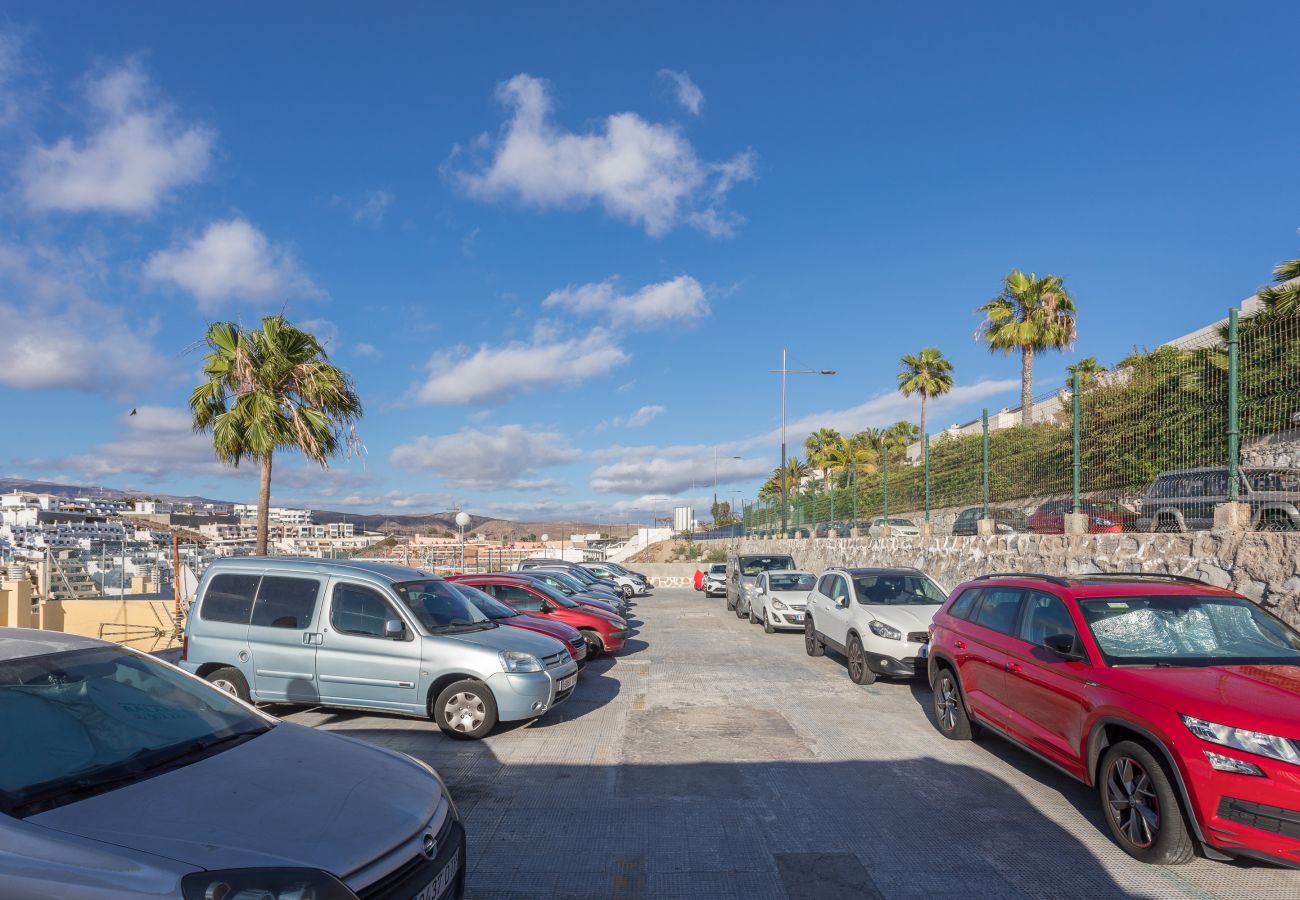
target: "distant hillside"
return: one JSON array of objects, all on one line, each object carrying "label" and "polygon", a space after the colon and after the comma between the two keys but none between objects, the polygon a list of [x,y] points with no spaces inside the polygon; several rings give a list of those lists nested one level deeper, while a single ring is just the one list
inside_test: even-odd
[{"label": "distant hillside", "polygon": [[197,504],[231,502],[191,495],[173,495],[160,492],[87,485],[77,485],[4,476],[0,476],[0,493],[19,491],[50,494],[61,497],[113,498],[128,497],[149,497],[171,502]]}]

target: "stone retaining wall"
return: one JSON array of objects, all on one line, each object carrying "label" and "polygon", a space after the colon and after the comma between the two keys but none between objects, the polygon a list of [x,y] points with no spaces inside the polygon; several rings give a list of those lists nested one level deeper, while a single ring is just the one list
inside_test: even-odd
[{"label": "stone retaining wall", "polygon": [[[630,563],[628,567],[645,575],[653,587],[661,588],[674,587],[693,587],[694,573],[699,569],[706,569],[709,563]],[[717,542],[719,546],[723,546],[722,542]]]},{"label": "stone retaining wall", "polygon": [[947,590],[972,577],[993,572],[1031,571],[1061,576],[1099,572],[1134,571],[1187,575],[1221,587],[1229,587],[1261,604],[1300,629],[1300,534],[1241,532],[1204,532],[1191,534],[1014,535],[990,537],[937,536],[927,542],[918,537],[775,540],[743,539],[729,543],[733,553],[789,553],[801,568],[816,572],[832,566],[914,566],[928,573]]}]

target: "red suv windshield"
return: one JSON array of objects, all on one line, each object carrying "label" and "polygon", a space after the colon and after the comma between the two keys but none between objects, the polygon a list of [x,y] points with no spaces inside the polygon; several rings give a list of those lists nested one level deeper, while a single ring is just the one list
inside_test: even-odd
[{"label": "red suv windshield", "polygon": [[1223,596],[1164,595],[1081,599],[1078,605],[1108,665],[1198,666],[1260,664],[1300,664],[1300,634],[1247,600]]}]

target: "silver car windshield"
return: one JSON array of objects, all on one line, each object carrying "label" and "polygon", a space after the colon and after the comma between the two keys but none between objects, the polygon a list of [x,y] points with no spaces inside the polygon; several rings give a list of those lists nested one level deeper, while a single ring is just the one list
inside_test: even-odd
[{"label": "silver car windshield", "polygon": [[265,719],[229,696],[160,662],[112,646],[56,653],[0,662],[0,721],[4,727],[0,746],[0,812],[23,817],[137,781],[209,756],[263,733],[271,726]]},{"label": "silver car windshield", "polygon": [[1079,607],[1107,662],[1113,665],[1133,665],[1300,664],[1300,635],[1249,601],[1232,597],[1203,597],[1184,595],[1163,595],[1080,600]]},{"label": "silver car windshield", "polygon": [[853,580],[859,603],[866,604],[898,605],[941,604],[946,600],[946,594],[928,577],[918,574],[871,574],[854,576]]},{"label": "silver car windshield", "polygon": [[495,626],[492,621],[465,597],[453,589],[450,583],[440,580],[409,582],[394,585],[394,589],[407,607],[416,617],[424,628],[432,633],[444,633],[461,630],[474,630]]}]

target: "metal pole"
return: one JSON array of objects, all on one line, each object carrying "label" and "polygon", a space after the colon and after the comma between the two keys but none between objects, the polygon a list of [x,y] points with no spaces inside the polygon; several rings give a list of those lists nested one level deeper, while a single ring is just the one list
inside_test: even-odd
[{"label": "metal pole", "polygon": [[1239,499],[1239,442],[1240,436],[1238,407],[1239,353],[1238,313],[1236,308],[1229,309],[1228,374],[1228,501],[1236,503]]},{"label": "metal pole", "polygon": [[986,407],[982,413],[982,458],[983,490],[982,494],[983,518],[988,519],[989,491],[989,442],[988,411]]},{"label": "metal pole", "polygon": [[781,448],[780,455],[781,477],[781,516],[782,538],[786,537],[786,531],[788,519],[788,493],[786,469],[786,384],[788,363],[787,362],[787,350],[782,350],[781,381]]},{"label": "metal pole", "polygon": [[855,460],[853,470],[853,527],[858,527],[858,491],[857,484],[858,466]]},{"label": "metal pole", "polygon": [[928,454],[929,444],[928,434],[924,434],[923,439],[924,477],[924,500],[925,510],[924,515],[926,523],[930,521],[931,498],[930,466],[929,453]]},{"label": "metal pole", "polygon": [[1072,484],[1073,514],[1080,514],[1080,492],[1081,470],[1080,441],[1080,403],[1081,379],[1080,374],[1077,370],[1073,375],[1072,384],[1072,437],[1073,473]]},{"label": "metal pole", "polygon": [[713,452],[714,457],[713,474],[713,507],[716,508],[717,504],[717,447],[714,445]]},{"label": "metal pole", "polygon": [[889,449],[887,445],[884,450],[883,461],[883,514],[885,521],[884,525],[888,525],[889,507]]}]

